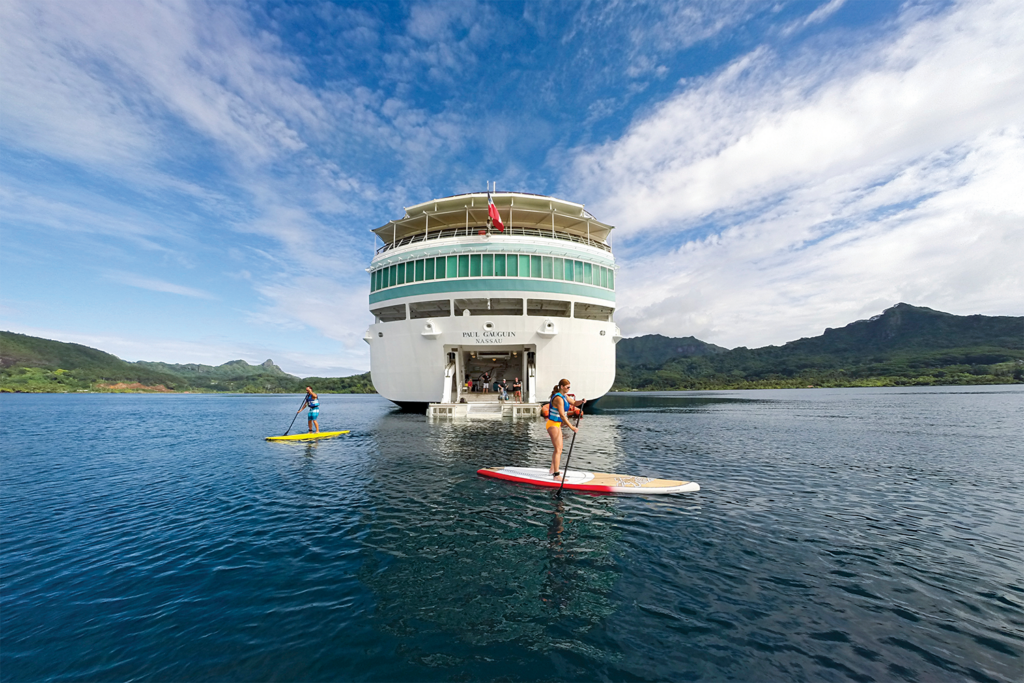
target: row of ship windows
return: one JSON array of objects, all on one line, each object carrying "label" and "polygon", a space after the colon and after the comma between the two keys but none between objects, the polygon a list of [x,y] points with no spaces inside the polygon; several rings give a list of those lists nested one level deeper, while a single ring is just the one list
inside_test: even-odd
[{"label": "row of ship windows", "polygon": [[566,281],[597,286],[614,290],[614,270],[587,262],[548,256],[503,254],[465,254],[422,259],[384,267],[371,272],[371,291],[416,282],[458,278],[495,277],[524,277]]},{"label": "row of ship windows", "polygon": [[524,315],[570,318],[605,321],[611,321],[615,309],[607,306],[559,300],[508,298],[468,298],[464,299],[444,299],[386,306],[371,310],[376,323],[405,320],[457,316],[496,316],[505,315],[520,316]]}]

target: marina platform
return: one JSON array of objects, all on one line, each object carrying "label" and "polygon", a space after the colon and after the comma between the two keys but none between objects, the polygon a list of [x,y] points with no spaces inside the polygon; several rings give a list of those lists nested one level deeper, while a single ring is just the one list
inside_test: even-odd
[{"label": "marina platform", "polygon": [[498,394],[493,393],[476,393],[462,394],[466,402],[452,403],[432,403],[428,405],[427,414],[428,419],[455,420],[488,419],[500,419],[504,418],[519,419],[536,419],[540,417],[541,403],[516,403],[512,401],[502,401],[498,398]]}]

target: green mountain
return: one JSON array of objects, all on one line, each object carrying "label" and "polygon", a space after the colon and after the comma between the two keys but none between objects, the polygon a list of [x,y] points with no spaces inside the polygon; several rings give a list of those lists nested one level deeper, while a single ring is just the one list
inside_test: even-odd
[{"label": "green mountain", "polygon": [[[679,338],[650,335],[619,341],[615,390],[645,390],[763,388],[817,386],[873,386],[1024,383],[1024,317],[959,316],[901,303],[874,317],[779,346],[727,350],[691,337]],[[130,363],[93,348],[0,331],[0,391],[208,391],[298,393],[308,384],[319,393],[374,393],[369,373],[340,378],[298,378],[284,372],[270,360],[257,366],[238,359],[219,366],[149,362]]]},{"label": "green mountain", "polygon": [[617,346],[617,363],[624,366],[639,365],[659,365],[673,358],[711,355],[728,351],[728,349],[701,341],[694,337],[672,338],[657,334],[653,334],[632,338],[621,339]]},{"label": "green mountain", "polygon": [[300,379],[285,372],[269,359],[262,364],[253,366],[243,360],[230,361],[219,366],[214,366],[199,364],[170,364],[161,362],[139,361],[134,364],[191,379],[225,379],[268,375],[296,379]]},{"label": "green mountain", "polygon": [[130,391],[192,391],[270,393],[301,393],[307,385],[313,386],[318,393],[375,393],[368,373],[341,378],[299,378],[284,372],[271,359],[259,365],[252,365],[240,359],[217,366],[140,361],[135,363],[125,361],[105,352],[82,345],[43,339],[10,332],[0,332],[0,392]]},{"label": "green mountain", "polygon": [[867,320],[854,322],[837,329],[827,328],[821,336],[789,342],[781,348],[804,353],[823,353],[848,356],[928,349],[932,350],[977,347],[992,347],[1014,349],[1024,348],[1024,317],[970,315],[959,316],[923,307],[917,307],[904,303],[900,303]]},{"label": "green mountain", "polygon": [[135,364],[182,378],[193,389],[203,389],[213,391],[283,392],[301,391],[305,386],[300,378],[286,373],[269,359],[262,364],[252,365],[243,360],[233,360],[218,366],[198,364],[172,364],[160,362],[139,361]]},{"label": "green mountain", "polygon": [[642,389],[647,390],[821,386],[875,386],[953,384],[986,384],[1024,381],[1024,317],[959,316],[901,303],[870,319],[851,323],[843,328],[829,329],[819,336],[756,349],[741,348],[705,355],[683,355],[658,363],[619,363],[614,390]]},{"label": "green mountain", "polygon": [[0,391],[69,391],[88,390],[94,387],[112,387],[123,384],[127,388],[149,387],[158,391],[180,390],[186,384],[181,377],[155,369],[127,362],[105,352],[82,345],[43,339],[26,335],[3,331],[0,335]]}]

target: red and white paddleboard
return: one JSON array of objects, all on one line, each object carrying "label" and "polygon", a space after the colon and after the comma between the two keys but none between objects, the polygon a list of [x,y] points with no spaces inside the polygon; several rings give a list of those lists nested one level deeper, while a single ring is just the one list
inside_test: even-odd
[{"label": "red and white paddleboard", "polygon": [[[646,494],[665,494],[700,491],[700,487],[696,482],[671,480],[574,470],[563,472],[565,476],[564,489],[596,492]],[[477,470],[478,475],[551,488],[558,488],[562,482],[562,477],[553,478],[546,468],[498,467]]]}]

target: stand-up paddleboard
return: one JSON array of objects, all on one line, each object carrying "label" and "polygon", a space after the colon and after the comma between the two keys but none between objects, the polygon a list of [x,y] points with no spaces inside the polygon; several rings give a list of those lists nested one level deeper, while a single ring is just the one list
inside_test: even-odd
[{"label": "stand-up paddleboard", "polygon": [[345,434],[350,433],[350,430],[336,431],[312,433],[302,433],[285,436],[271,436],[265,438],[269,441],[293,441],[310,440],[328,438]]},{"label": "stand-up paddleboard", "polygon": [[[569,470],[565,474],[564,489],[595,492],[649,494],[665,494],[700,491],[700,487],[696,482],[660,479],[627,475]],[[562,477],[552,477],[547,468],[499,467],[481,469],[477,471],[478,475],[551,488],[558,488],[562,482]]]}]

